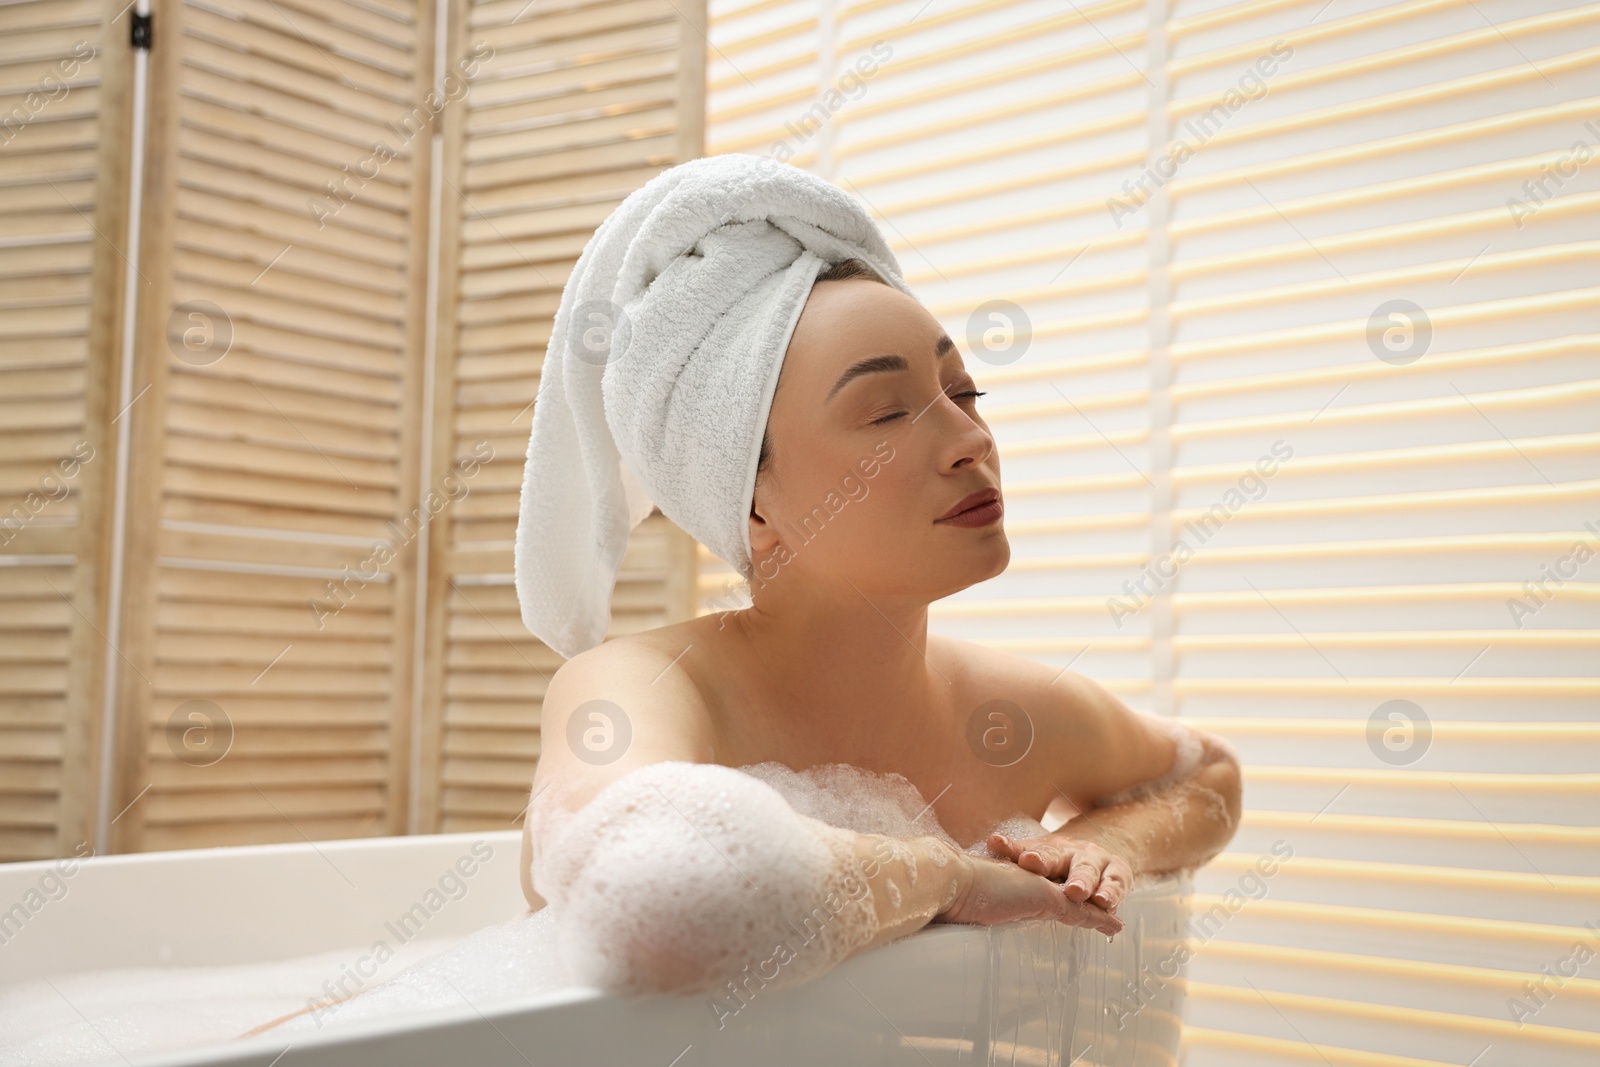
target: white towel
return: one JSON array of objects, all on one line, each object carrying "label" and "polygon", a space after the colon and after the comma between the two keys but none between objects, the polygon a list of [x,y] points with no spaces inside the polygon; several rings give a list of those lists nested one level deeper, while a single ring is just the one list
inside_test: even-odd
[{"label": "white towel", "polygon": [[747,578],[753,573],[747,529],[760,443],[787,344],[818,272],[846,258],[861,258],[889,283],[913,297],[880,230],[855,198],[814,174],[763,156],[736,153],[700,158],[670,168],[630,194],[599,226],[579,257],[556,312],[534,407],[515,542],[515,582],[524,624],[540,639],[566,658],[603,642],[610,617],[610,596],[630,532],[655,507]]}]

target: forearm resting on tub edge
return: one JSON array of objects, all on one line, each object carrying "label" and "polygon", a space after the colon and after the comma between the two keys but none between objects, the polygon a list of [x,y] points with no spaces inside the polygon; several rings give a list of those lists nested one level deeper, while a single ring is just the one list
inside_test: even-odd
[{"label": "forearm resting on tub edge", "polygon": [[1237,829],[1241,808],[1241,774],[1237,754],[1225,740],[1164,719],[1163,723],[1178,742],[1174,765],[1166,775],[1097,800],[1091,808],[1072,817],[1054,832],[1064,837],[1096,841],[1129,861],[1137,878],[1153,878],[1201,867],[1225,848]]},{"label": "forearm resting on tub edge", "polygon": [[781,988],[807,981],[859,951],[918,929],[951,904],[958,890],[958,858],[952,848],[932,837],[903,840],[845,830],[799,814],[771,785],[721,765],[668,761],[640,767],[611,782],[574,813],[551,797],[528,813],[534,842],[533,886],[555,911],[564,957],[576,981],[618,992],[694,992],[715,989],[755,971],[767,987]]}]

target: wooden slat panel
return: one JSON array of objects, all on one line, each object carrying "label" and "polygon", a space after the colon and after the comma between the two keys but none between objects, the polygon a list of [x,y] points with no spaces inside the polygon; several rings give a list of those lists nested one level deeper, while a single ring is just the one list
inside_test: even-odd
[{"label": "wooden slat panel", "polygon": [[[426,177],[416,151],[426,137],[404,142],[389,125],[405,117],[431,53],[414,18],[390,18],[368,5],[208,0],[170,6],[151,60],[150,190],[166,208],[146,231],[145,273],[157,281],[141,302],[140,378],[153,384],[131,413],[135,420],[124,626],[128,650],[116,809],[139,799],[114,826],[114,848],[153,849],[404,832],[410,672],[405,669],[414,603],[417,389]],[[348,203],[330,196],[381,139],[397,150]]]},{"label": "wooden slat panel", "polygon": [[[430,79],[432,22],[403,1],[198,0],[169,7],[150,61],[144,184],[154,208],[143,221],[132,402],[124,407],[114,337],[127,174],[102,181],[106,158],[125,158],[127,119],[108,124],[101,110],[128,107],[124,13],[108,0],[45,0],[0,8],[0,102],[18,101],[52,70],[68,91],[7,137],[0,173],[11,194],[0,205],[0,502],[25,506],[14,529],[0,532],[0,582],[0,629],[15,636],[0,652],[0,850],[25,858],[59,851],[66,826],[92,832],[90,660],[115,665],[116,757],[102,811],[105,850],[184,847],[432,829],[517,816],[538,751],[537,698],[560,659],[523,630],[511,584],[481,584],[484,575],[507,573],[537,366],[561,288],[588,235],[624,195],[675,161],[700,154],[704,38],[678,4],[641,0],[526,12],[496,2],[455,7],[447,56],[473,73],[471,97],[449,102],[439,119],[448,155],[434,394],[422,393],[430,138],[420,92]],[[74,610],[99,579],[75,563],[81,523],[107,537],[106,480],[39,492],[39,474],[90,436],[103,445],[83,467],[99,476],[119,429],[130,434],[119,648],[103,646],[110,620]],[[686,537],[657,515],[638,531],[616,588],[617,633],[686,617],[692,559]],[[421,496],[461,457],[479,459],[467,492],[434,518],[425,588],[418,590]],[[427,610],[422,737],[410,735],[414,611]],[[62,55],[109,23],[119,49],[62,69]],[[422,746],[427,781],[408,782],[413,741]],[[186,743],[196,735],[227,744],[218,760]],[[423,417],[432,418],[433,455],[421,456]],[[421,790],[420,822],[408,819],[408,789]],[[377,141],[391,148],[369,174]]]},{"label": "wooden slat panel", "polygon": [[0,767],[0,861],[67,855],[90,834],[96,770],[97,696],[103,669],[103,586],[97,556],[109,466],[105,374],[118,302],[109,291],[123,267],[119,240],[103,238],[120,232],[125,216],[116,196],[126,182],[118,135],[125,64],[104,24],[114,13],[102,0],[55,0],[0,7],[0,199],[0,517]]},{"label": "wooden slat panel", "polygon": [[[632,0],[519,11],[499,3],[473,3],[457,14],[461,41],[482,42],[495,52],[475,73],[465,107],[446,114],[446,171],[453,190],[444,238],[453,254],[441,295],[441,335],[450,339],[441,356],[438,386],[448,425],[439,426],[435,469],[483,449],[494,451],[431,544],[428,677],[424,692],[429,782],[422,795],[425,817],[434,829],[512,823],[522,809],[538,750],[538,699],[561,659],[525,631],[509,576],[526,443],[540,362],[562,286],[587,239],[624,196],[667,166],[701,154],[703,37],[691,25],[697,7]],[[613,599],[616,634],[687,617],[691,558],[688,538],[657,513],[636,529]],[[504,583],[481,584],[485,574],[506,576]]]}]

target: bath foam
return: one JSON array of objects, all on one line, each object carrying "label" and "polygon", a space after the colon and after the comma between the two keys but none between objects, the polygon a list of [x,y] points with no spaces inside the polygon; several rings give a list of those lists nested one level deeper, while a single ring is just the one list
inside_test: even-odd
[{"label": "bath foam", "polygon": [[999,832],[1015,838],[1038,837],[1048,833],[1040,822],[1020,813],[1002,820],[972,843],[957,843],[940,824],[930,804],[909,780],[895,772],[881,774],[843,763],[828,764],[797,771],[775,761],[743,766],[738,769],[773,786],[799,813],[848,830],[905,839],[928,835],[969,854],[992,857],[996,855],[987,846],[988,833]]},{"label": "bath foam", "polygon": [[776,761],[739,766],[738,770],[771,786],[800,814],[858,833],[879,834],[903,839],[919,836],[934,836],[953,847],[961,848],[938,822],[932,808],[908,779],[897,773],[879,774],[845,763],[824,764],[800,772]]},{"label": "bath foam", "polygon": [[777,946],[789,946],[771,988],[795,986],[827,971],[877,936],[878,922],[870,885],[858,874],[854,835],[797,811],[775,788],[742,771],[714,764],[666,761],[639,767],[608,784],[574,813],[552,789],[529,804],[535,844],[533,885],[555,914],[560,955],[576,982],[616,992],[701,992],[720,987],[753,961],[771,959]]}]

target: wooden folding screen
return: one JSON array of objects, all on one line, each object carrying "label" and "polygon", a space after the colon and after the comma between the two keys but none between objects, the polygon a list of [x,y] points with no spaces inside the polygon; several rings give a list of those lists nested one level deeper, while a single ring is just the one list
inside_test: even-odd
[{"label": "wooden folding screen", "polygon": [[[427,72],[412,11],[291,0],[156,5],[150,70],[136,346],[121,607],[109,848],[125,850],[382,833],[402,829],[409,673],[403,670],[412,610],[410,544],[390,532],[418,506],[414,459],[404,429],[417,421],[418,305],[424,268],[417,136],[406,139],[403,124]],[[375,559],[375,547],[392,541],[394,559]]]},{"label": "wooden folding screen", "polygon": [[[37,82],[47,106],[5,129],[0,201],[0,498],[15,519],[0,536],[0,859],[70,853],[79,842],[114,851],[512,825],[534,767],[541,686],[560,660],[522,628],[510,579],[512,537],[539,361],[562,284],[589,234],[623,196],[663,168],[699,153],[704,36],[669,3],[416,5],[397,1],[213,0],[154,4],[142,169],[130,165],[132,11],[87,0],[37,0],[0,9],[0,94],[25,109]],[[657,514],[640,527],[616,595],[618,633],[690,614],[691,542]],[[132,359],[121,362],[122,271],[134,270]],[[93,56],[61,74],[69,92],[43,80],[85,40]],[[129,244],[125,208],[142,184],[139,241]]]},{"label": "wooden folding screen", "polygon": [[[430,542],[427,632],[418,805],[419,825],[446,830],[511,826],[522,810],[539,748],[536,706],[560,659],[522,627],[512,576],[512,549],[523,466],[542,355],[564,282],[594,229],[627,194],[670,166],[701,154],[704,55],[703,6],[664,0],[529,5],[526,0],[493,0],[453,10],[450,68],[471,71],[471,94],[443,115],[441,246],[449,249],[439,291],[440,350],[432,392],[433,470],[445,469],[450,457],[491,450],[495,458]],[[634,532],[613,597],[613,633],[631,632],[693,615],[694,541],[656,511]]]},{"label": "wooden folding screen", "polygon": [[126,150],[127,21],[112,22],[117,5],[99,0],[59,0],[0,7],[0,415],[0,857],[23,859],[68,854],[91,835],[94,734],[106,645],[100,635],[107,588],[106,519],[117,411],[110,399],[119,326],[116,301],[91,295],[120,293],[126,263],[120,251],[126,226],[123,162]]}]

